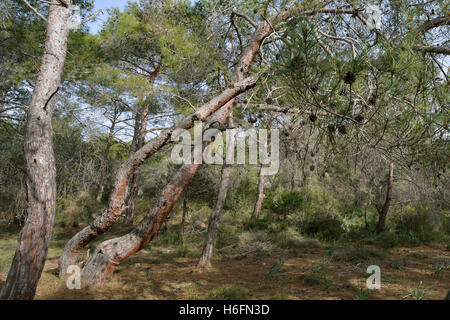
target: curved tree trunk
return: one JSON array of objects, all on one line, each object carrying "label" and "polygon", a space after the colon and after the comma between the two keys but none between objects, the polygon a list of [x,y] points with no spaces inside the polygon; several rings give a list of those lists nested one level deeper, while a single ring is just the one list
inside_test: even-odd
[{"label": "curved tree trunk", "polygon": [[252,219],[258,219],[262,208],[262,204],[264,197],[264,176],[262,173],[263,165],[261,165],[259,170],[258,179],[257,195],[257,199],[255,203],[253,213],[252,215]]},{"label": "curved tree trunk", "polygon": [[[185,188],[190,182],[202,164],[185,164],[174,174],[161,193],[156,203],[145,217],[132,232],[121,237],[105,241],[98,245],[94,252],[89,258],[82,271],[82,279],[87,282],[94,285],[100,285],[109,279],[115,268],[124,260],[134,253],[145,247],[154,237],[158,232],[178,199]],[[218,122],[223,123],[231,112],[233,100],[215,113],[210,119],[209,124]],[[209,144],[204,142],[204,147]]]},{"label": "curved tree trunk", "polygon": [[[143,161],[153,154],[170,141],[176,134],[176,129],[188,129],[194,127],[194,122],[199,120],[203,121],[211,114],[216,111],[224,113],[231,110],[231,106],[236,96],[252,87],[256,84],[257,78],[253,77],[243,78],[248,71],[252,62],[264,39],[272,33],[272,27],[276,24],[288,18],[290,13],[286,11],[276,15],[270,19],[262,21],[257,27],[251,39],[243,51],[241,58],[235,67],[236,73],[236,78],[234,83],[221,93],[221,94],[204,105],[193,114],[185,118],[171,129],[165,131],[147,144],[139,150],[122,165],[118,172],[113,191],[110,197],[110,205],[103,215],[99,217],[89,226],[85,228],[73,237],[68,243],[64,249],[59,261],[60,274],[64,274],[70,264],[74,264],[81,248],[82,248],[93,239],[107,230],[118,220],[123,210],[124,199],[126,198],[128,181],[135,169],[141,165]],[[93,254],[91,261],[97,258]],[[131,254],[141,248],[141,247],[130,253]],[[123,256],[122,260],[126,258],[128,256]]]},{"label": "curved tree trunk", "polygon": [[[211,213],[209,221],[207,234],[205,240],[203,251],[198,263],[198,268],[208,268],[210,267],[215,248],[219,224],[220,222],[222,210],[225,202],[229,186],[231,170],[231,165],[225,161],[222,167],[221,180],[218,196],[215,206]],[[235,139],[234,134],[230,134],[230,141],[227,141],[227,145],[226,156],[233,155],[234,157]],[[232,115],[229,118],[229,128],[233,128],[234,126]]]},{"label": "curved tree trunk", "polygon": [[386,218],[390,207],[390,205],[392,198],[393,176],[394,164],[395,163],[391,162],[389,168],[389,175],[386,194],[386,198],[384,204],[381,208],[377,208],[379,215],[379,220],[377,226],[376,232],[378,234],[384,231]]},{"label": "curved tree trunk", "polygon": [[[27,115],[27,122],[24,152],[27,171],[27,217],[23,228],[20,234],[16,250],[8,276],[0,295],[0,299],[33,299],[37,285],[44,267],[54,221],[56,197],[56,171],[53,150],[53,131],[51,123],[55,101],[54,96],[58,90],[64,65],[67,48],[67,40],[69,31],[67,25],[70,10],[61,6],[50,6],[48,17],[45,46],[37,81],[31,99]],[[67,1],[69,5],[71,1]]]},{"label": "curved tree trunk", "polygon": [[59,260],[59,269],[60,275],[66,274],[67,267],[74,264],[77,258],[81,249],[91,241],[108,230],[112,225],[116,223],[121,216],[125,208],[125,202],[128,192],[128,186],[130,178],[137,168],[147,159],[167,144],[175,140],[182,129],[191,129],[194,125],[195,121],[203,121],[214,112],[222,107],[229,101],[241,93],[253,87],[256,83],[257,78],[253,77],[249,77],[228,88],[200,108],[193,114],[184,118],[172,128],[166,130],[146,144],[124,162],[119,169],[117,173],[113,189],[109,198],[109,202],[108,207],[103,214],[99,216],[88,226],[83,229],[70,239],[63,251]]}]

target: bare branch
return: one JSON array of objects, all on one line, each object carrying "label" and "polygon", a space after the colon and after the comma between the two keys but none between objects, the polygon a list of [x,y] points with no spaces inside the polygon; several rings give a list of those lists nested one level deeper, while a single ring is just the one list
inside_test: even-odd
[{"label": "bare branch", "polygon": [[424,52],[435,53],[441,54],[450,55],[450,49],[449,47],[431,46],[423,46],[417,45],[412,48],[413,50],[418,51]]},{"label": "bare branch", "polygon": [[83,24],[91,20],[101,13],[102,13],[102,9],[100,9],[93,14],[85,19],[81,21],[81,24]]},{"label": "bare branch", "polygon": [[450,16],[441,16],[426,22],[419,27],[419,31],[422,33],[426,32],[431,29],[435,28],[439,26],[446,25],[450,25]]},{"label": "bare branch", "polygon": [[38,12],[37,9],[34,8],[27,0],[23,0],[23,3],[24,1],[26,5],[37,15],[42,19],[45,21],[47,21],[47,19]]},{"label": "bare branch", "polygon": [[232,14],[233,14],[240,17],[244,19],[248,22],[255,28],[257,27],[257,24],[248,16],[244,14],[239,12],[233,11]]}]

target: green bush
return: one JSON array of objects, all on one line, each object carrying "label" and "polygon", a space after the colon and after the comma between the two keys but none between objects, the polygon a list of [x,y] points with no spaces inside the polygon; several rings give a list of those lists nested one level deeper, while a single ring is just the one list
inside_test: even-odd
[{"label": "green bush", "polygon": [[63,198],[58,200],[57,205],[55,221],[55,225],[62,228],[66,228],[67,227],[72,228],[77,228],[81,224],[86,224],[91,220],[93,216],[97,214],[101,214],[99,206],[95,198],[95,195],[90,193],[86,191],[82,191],[74,196]]},{"label": "green bush", "polygon": [[287,218],[291,214],[301,209],[303,205],[304,201],[303,196],[300,192],[295,190],[290,190],[292,191],[287,191],[280,194],[279,198],[272,196],[274,195],[269,195],[265,200],[264,204],[264,208],[268,209],[279,216],[283,220]]},{"label": "green bush", "polygon": [[244,229],[247,230],[257,231],[258,230],[264,230],[268,229],[268,221],[264,219],[251,219],[243,222]]},{"label": "green bush", "polygon": [[341,221],[338,217],[318,211],[307,215],[306,219],[303,222],[300,227],[303,233],[328,241],[338,240],[344,232]]},{"label": "green bush", "polygon": [[321,247],[321,243],[316,239],[311,239],[302,237],[294,228],[290,227],[278,233],[273,233],[272,236],[273,241],[280,247],[285,248],[317,248]]},{"label": "green bush", "polygon": [[393,220],[394,229],[397,234],[407,241],[418,246],[420,243],[438,240],[443,236],[434,231],[430,219],[429,208],[420,205],[416,207],[407,206],[402,213],[396,215]]},{"label": "green bush", "polygon": [[183,243],[183,239],[182,235],[178,232],[166,232],[158,237],[158,240],[165,244],[172,245],[178,245]]},{"label": "green bush", "polygon": [[373,244],[383,248],[388,249],[396,246],[400,244],[402,241],[401,237],[395,233],[386,231],[380,234],[370,238],[365,240],[365,242],[369,244]]},{"label": "green bush", "polygon": [[237,232],[235,227],[229,225],[221,224],[219,227],[217,238],[217,242],[216,247],[219,249],[233,244],[239,241],[239,236]]}]

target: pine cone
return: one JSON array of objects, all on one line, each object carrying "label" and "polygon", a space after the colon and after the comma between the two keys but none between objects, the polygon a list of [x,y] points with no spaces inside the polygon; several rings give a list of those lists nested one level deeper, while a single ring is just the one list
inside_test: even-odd
[{"label": "pine cone", "polygon": [[345,83],[350,85],[350,84],[354,83],[356,79],[356,75],[353,72],[349,71],[345,74],[344,79],[344,81]]},{"label": "pine cone", "polygon": [[355,118],[355,122],[356,120],[359,124],[360,123],[364,120],[364,117],[363,116],[359,114],[359,116],[358,114]]}]

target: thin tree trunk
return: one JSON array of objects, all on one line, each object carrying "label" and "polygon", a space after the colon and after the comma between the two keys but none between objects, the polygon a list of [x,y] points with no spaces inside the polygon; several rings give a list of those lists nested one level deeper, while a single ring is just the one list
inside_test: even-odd
[{"label": "thin tree trunk", "polygon": [[260,215],[262,204],[264,197],[264,176],[262,173],[263,165],[261,164],[259,171],[258,178],[257,197],[257,199],[255,203],[253,212],[252,217],[252,219],[258,219]]},{"label": "thin tree trunk", "polygon": [[[131,186],[130,195],[128,203],[128,208],[124,222],[125,225],[132,225],[134,221],[136,213],[136,203],[139,191],[140,175],[140,171],[141,170],[137,169],[132,176],[131,181]],[[136,120],[135,135],[137,132],[137,143],[135,151],[139,150],[141,148],[145,145],[145,140],[147,132],[147,123],[149,111],[149,107],[144,105],[139,111],[140,115],[136,115]],[[160,66],[159,64],[151,74],[149,78],[149,82],[152,88],[153,88],[156,78],[160,70]],[[137,121],[139,118],[139,122]]]},{"label": "thin tree trunk", "polygon": [[[16,250],[8,276],[0,295],[0,299],[33,299],[37,285],[44,267],[54,221],[56,198],[56,170],[53,149],[53,131],[51,122],[55,103],[54,96],[58,90],[64,65],[67,48],[67,40],[69,31],[67,25],[70,10],[61,6],[50,6],[48,17],[45,46],[37,81],[31,99],[27,114],[27,123],[24,149],[24,153],[27,171],[27,217],[23,228],[20,234]],[[69,5],[72,1],[67,1]]]},{"label": "thin tree trunk", "polygon": [[105,187],[108,170],[109,154],[113,139],[115,127],[117,119],[117,109],[115,109],[114,112],[113,118],[110,129],[108,134],[107,143],[104,152],[101,165],[100,172],[100,177],[99,190],[96,198],[97,202],[101,202],[103,195]]},{"label": "thin tree trunk", "polygon": [[[140,176],[140,172],[139,168],[134,171],[131,181],[131,188],[127,214],[124,223],[126,225],[132,225],[134,221],[136,212],[136,202],[139,190]],[[141,122],[138,139],[137,150],[143,147],[145,143],[146,132],[147,126],[146,126],[148,118],[148,107],[142,110]]]},{"label": "thin tree trunk", "polygon": [[182,217],[181,226],[181,231],[180,229],[181,234],[181,237],[183,240],[184,243],[185,228],[186,216],[188,208],[187,204],[187,200],[184,196],[183,202]]},{"label": "thin tree trunk", "polygon": [[291,179],[290,184],[290,190],[295,190],[296,188],[296,184],[295,180],[297,171],[296,162],[292,167]]},{"label": "thin tree trunk", "polygon": [[[131,184],[130,196],[128,202],[128,209],[125,217],[124,224],[127,225],[132,225],[134,220],[135,214],[135,207],[138,194],[139,182],[140,179],[139,168],[135,170],[131,178],[130,186]],[[143,146],[145,137],[145,132],[142,138],[142,127],[144,123],[143,119],[144,111],[145,113],[145,124],[147,120],[148,108],[145,112],[143,107],[136,115],[134,132],[133,143],[131,152],[134,153],[138,150]],[[147,129],[145,125],[144,131]]]},{"label": "thin tree trunk", "polygon": [[[198,263],[198,268],[207,268],[211,267],[211,263],[214,253],[219,225],[223,208],[226,198],[230,182],[231,169],[232,169],[231,165],[225,161],[222,167],[221,180],[218,196],[215,206],[211,213],[209,221],[207,234],[205,240],[203,251]],[[227,145],[226,156],[234,154],[235,140],[234,142],[235,137],[231,134],[230,137],[230,141],[227,141]],[[229,128],[234,128],[232,116],[229,116]]]},{"label": "thin tree trunk", "polygon": [[386,198],[383,206],[379,209],[377,208],[379,215],[379,220],[377,226],[376,232],[378,234],[384,231],[386,218],[390,207],[390,205],[392,198],[393,176],[394,164],[392,161],[389,166],[389,175],[386,194]]}]

